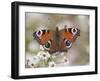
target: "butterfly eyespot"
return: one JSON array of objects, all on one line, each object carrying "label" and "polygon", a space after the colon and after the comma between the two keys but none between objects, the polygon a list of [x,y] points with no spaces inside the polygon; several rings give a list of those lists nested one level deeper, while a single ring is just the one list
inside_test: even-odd
[{"label": "butterfly eyespot", "polygon": [[51,45],[51,41],[50,40],[44,45],[42,46],[47,50],[49,50]]},{"label": "butterfly eyespot", "polygon": [[72,28],[71,31],[73,35],[76,35],[78,31],[77,28]]},{"label": "butterfly eyespot", "polygon": [[37,37],[41,37],[42,33],[43,33],[42,30],[40,30],[36,32]]},{"label": "butterfly eyespot", "polygon": [[64,45],[65,44],[67,48],[71,48],[72,46],[72,42],[68,41],[70,40],[65,39],[64,41]]}]

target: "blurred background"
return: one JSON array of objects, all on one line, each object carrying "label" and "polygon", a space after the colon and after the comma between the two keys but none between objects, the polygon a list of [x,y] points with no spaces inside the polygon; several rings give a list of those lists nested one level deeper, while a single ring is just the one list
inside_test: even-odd
[{"label": "blurred background", "polygon": [[[25,58],[26,64],[25,63],[27,69],[28,68],[32,66],[34,64],[32,63],[37,64],[33,62],[37,62],[35,57],[35,59],[32,58],[37,55],[40,50],[41,52],[40,44],[35,40],[34,39],[32,35],[34,31],[36,31],[42,29],[46,29],[55,30],[58,25],[59,29],[63,29],[66,24],[68,28],[72,27],[79,28],[80,30],[80,35],[76,40],[71,48],[68,52],[63,54],[59,54],[58,56],[54,56],[53,59],[54,63],[55,61],[56,66],[73,66],[78,65],[76,66],[81,65],[88,65],[89,63],[89,45],[90,47],[89,42],[89,16],[87,15],[82,15],[78,14],[74,15],[70,14],[61,14],[45,13],[38,13],[26,12],[25,15],[25,46],[26,60]],[[65,59],[65,61],[67,57],[67,61],[63,62],[61,61],[64,59]],[[38,67],[43,67],[40,65],[38,65]],[[45,64],[44,66],[46,67]]]}]

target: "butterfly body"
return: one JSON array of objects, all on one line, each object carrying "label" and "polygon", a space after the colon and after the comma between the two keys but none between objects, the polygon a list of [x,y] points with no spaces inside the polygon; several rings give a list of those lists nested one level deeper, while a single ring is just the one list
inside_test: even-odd
[{"label": "butterfly body", "polygon": [[51,54],[55,53],[56,52],[67,52],[69,48],[70,49],[72,46],[72,45],[76,39],[80,34],[80,30],[76,28],[67,28],[65,27],[64,29],[60,30],[59,31],[58,26],[55,31],[53,30],[54,31],[46,30],[42,30],[36,31],[33,33],[33,37],[39,42],[39,44],[43,46],[45,50],[49,52]]}]

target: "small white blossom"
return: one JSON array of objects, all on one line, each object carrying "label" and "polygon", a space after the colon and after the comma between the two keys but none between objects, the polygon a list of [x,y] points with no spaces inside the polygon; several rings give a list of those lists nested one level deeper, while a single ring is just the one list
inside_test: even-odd
[{"label": "small white blossom", "polygon": [[43,46],[41,44],[40,46],[40,50],[44,50]]},{"label": "small white blossom", "polygon": [[64,56],[63,61],[66,62],[67,62],[68,58],[67,60],[67,57]]},{"label": "small white blossom", "polygon": [[49,67],[54,67],[56,65],[55,62],[51,61],[50,63],[49,61]]},{"label": "small white blossom", "polygon": [[42,51],[38,52],[37,56],[41,59],[44,60],[48,60],[46,59],[50,58],[50,54],[47,52]]},{"label": "small white blossom", "polygon": [[36,64],[40,62],[40,58],[36,56],[31,56],[29,59],[29,56],[26,60],[26,65],[30,66],[32,68],[33,66],[34,68]]},{"label": "small white blossom", "polygon": [[40,60],[41,59],[37,56],[34,56],[33,59],[33,64],[37,64]]}]

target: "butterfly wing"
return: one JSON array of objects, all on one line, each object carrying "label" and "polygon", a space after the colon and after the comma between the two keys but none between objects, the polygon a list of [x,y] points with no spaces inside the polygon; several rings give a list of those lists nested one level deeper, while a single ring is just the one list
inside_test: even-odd
[{"label": "butterfly wing", "polygon": [[35,31],[33,34],[34,39],[38,41],[40,45],[42,45],[46,51],[47,50],[49,53],[53,53],[56,49],[55,40],[54,42],[55,38],[54,40],[54,33],[55,35],[54,31],[46,30],[38,30],[40,31]]},{"label": "butterfly wing", "polygon": [[72,47],[72,45],[76,39],[80,34],[80,30],[76,28],[66,28],[60,31],[61,35],[60,33],[61,37],[60,44],[60,49],[61,51],[65,51]]}]

